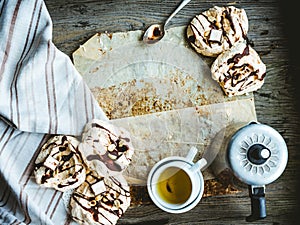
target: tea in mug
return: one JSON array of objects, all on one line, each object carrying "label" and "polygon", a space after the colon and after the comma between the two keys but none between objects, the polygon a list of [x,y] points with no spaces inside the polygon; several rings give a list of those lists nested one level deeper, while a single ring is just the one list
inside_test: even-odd
[{"label": "tea in mug", "polygon": [[189,198],[192,191],[192,184],[189,175],[183,170],[179,168],[175,167],[169,167],[164,171],[160,174],[157,185],[157,190],[160,197],[166,202],[172,204],[181,204],[187,201]]}]

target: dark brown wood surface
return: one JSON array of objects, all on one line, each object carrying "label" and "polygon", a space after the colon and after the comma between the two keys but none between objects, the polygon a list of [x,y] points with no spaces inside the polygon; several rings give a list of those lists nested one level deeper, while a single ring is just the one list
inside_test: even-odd
[{"label": "dark brown wood surface", "polygon": [[[134,188],[134,198],[143,198],[143,203],[132,205],[117,224],[251,224],[297,224],[298,201],[297,186],[299,178],[300,160],[300,147],[299,116],[296,106],[297,100],[296,96],[300,73],[296,56],[298,48],[296,42],[298,38],[296,22],[297,14],[295,7],[287,5],[288,1],[270,0],[215,1],[211,0],[192,0],[172,21],[171,27],[185,25],[197,14],[215,5],[221,6],[232,5],[245,9],[249,20],[249,28],[248,37],[252,45],[260,55],[267,67],[267,74],[264,86],[258,91],[254,93],[256,110],[259,122],[272,126],[284,137],[288,146],[289,154],[289,160],[285,171],[277,180],[266,186],[266,195],[267,217],[263,220],[251,223],[245,221],[245,217],[249,215],[251,211],[249,198],[247,189],[235,194],[204,197],[194,209],[187,213],[176,215],[166,213],[159,209],[147,200],[147,193],[145,188]],[[53,22],[53,41],[60,50],[72,58],[72,52],[97,32],[113,32],[137,30],[144,30],[151,24],[165,21],[169,15],[181,1],[178,0],[73,0],[44,0]],[[295,24],[295,29],[289,29],[292,24]]]}]

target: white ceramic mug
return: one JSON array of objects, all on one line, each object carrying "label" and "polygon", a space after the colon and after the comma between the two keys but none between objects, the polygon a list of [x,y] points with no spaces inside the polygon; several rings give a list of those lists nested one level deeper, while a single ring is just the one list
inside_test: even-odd
[{"label": "white ceramic mug", "polygon": [[198,150],[193,146],[186,157],[171,156],[164,159],[155,164],[148,176],[147,185],[149,196],[156,205],[163,210],[170,213],[181,213],[189,211],[196,206],[202,197],[204,189],[204,179],[201,170],[208,162],[203,158],[194,164],[193,160]]}]

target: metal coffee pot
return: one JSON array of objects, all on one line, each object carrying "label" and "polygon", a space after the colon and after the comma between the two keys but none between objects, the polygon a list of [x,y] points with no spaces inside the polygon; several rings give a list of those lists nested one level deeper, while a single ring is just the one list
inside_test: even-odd
[{"label": "metal coffee pot", "polygon": [[[228,135],[228,132],[221,132],[221,136],[225,137],[223,143],[219,142],[220,151],[216,157],[212,167],[213,170],[218,173],[226,167],[230,169],[235,176],[241,181],[247,184],[249,188],[249,193],[251,200],[251,215],[246,218],[246,221],[253,221],[265,218],[267,214],[266,213],[265,186],[266,185],[274,181],[284,172],[288,159],[288,153],[287,146],[283,138],[276,130],[269,126],[256,122],[252,122],[235,130],[232,135]],[[233,130],[235,129],[231,127],[232,128],[226,131]],[[221,140],[219,136],[217,140]],[[216,145],[212,147],[217,147]]]}]

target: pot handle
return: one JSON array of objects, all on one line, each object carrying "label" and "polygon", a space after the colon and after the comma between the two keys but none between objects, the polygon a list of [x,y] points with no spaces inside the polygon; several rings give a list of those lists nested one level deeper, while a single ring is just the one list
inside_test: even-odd
[{"label": "pot handle", "polygon": [[249,186],[249,193],[251,200],[251,215],[247,217],[246,216],[246,221],[249,222],[250,222],[265,218],[266,216],[266,210],[265,191],[265,187],[264,185],[262,186]]}]

